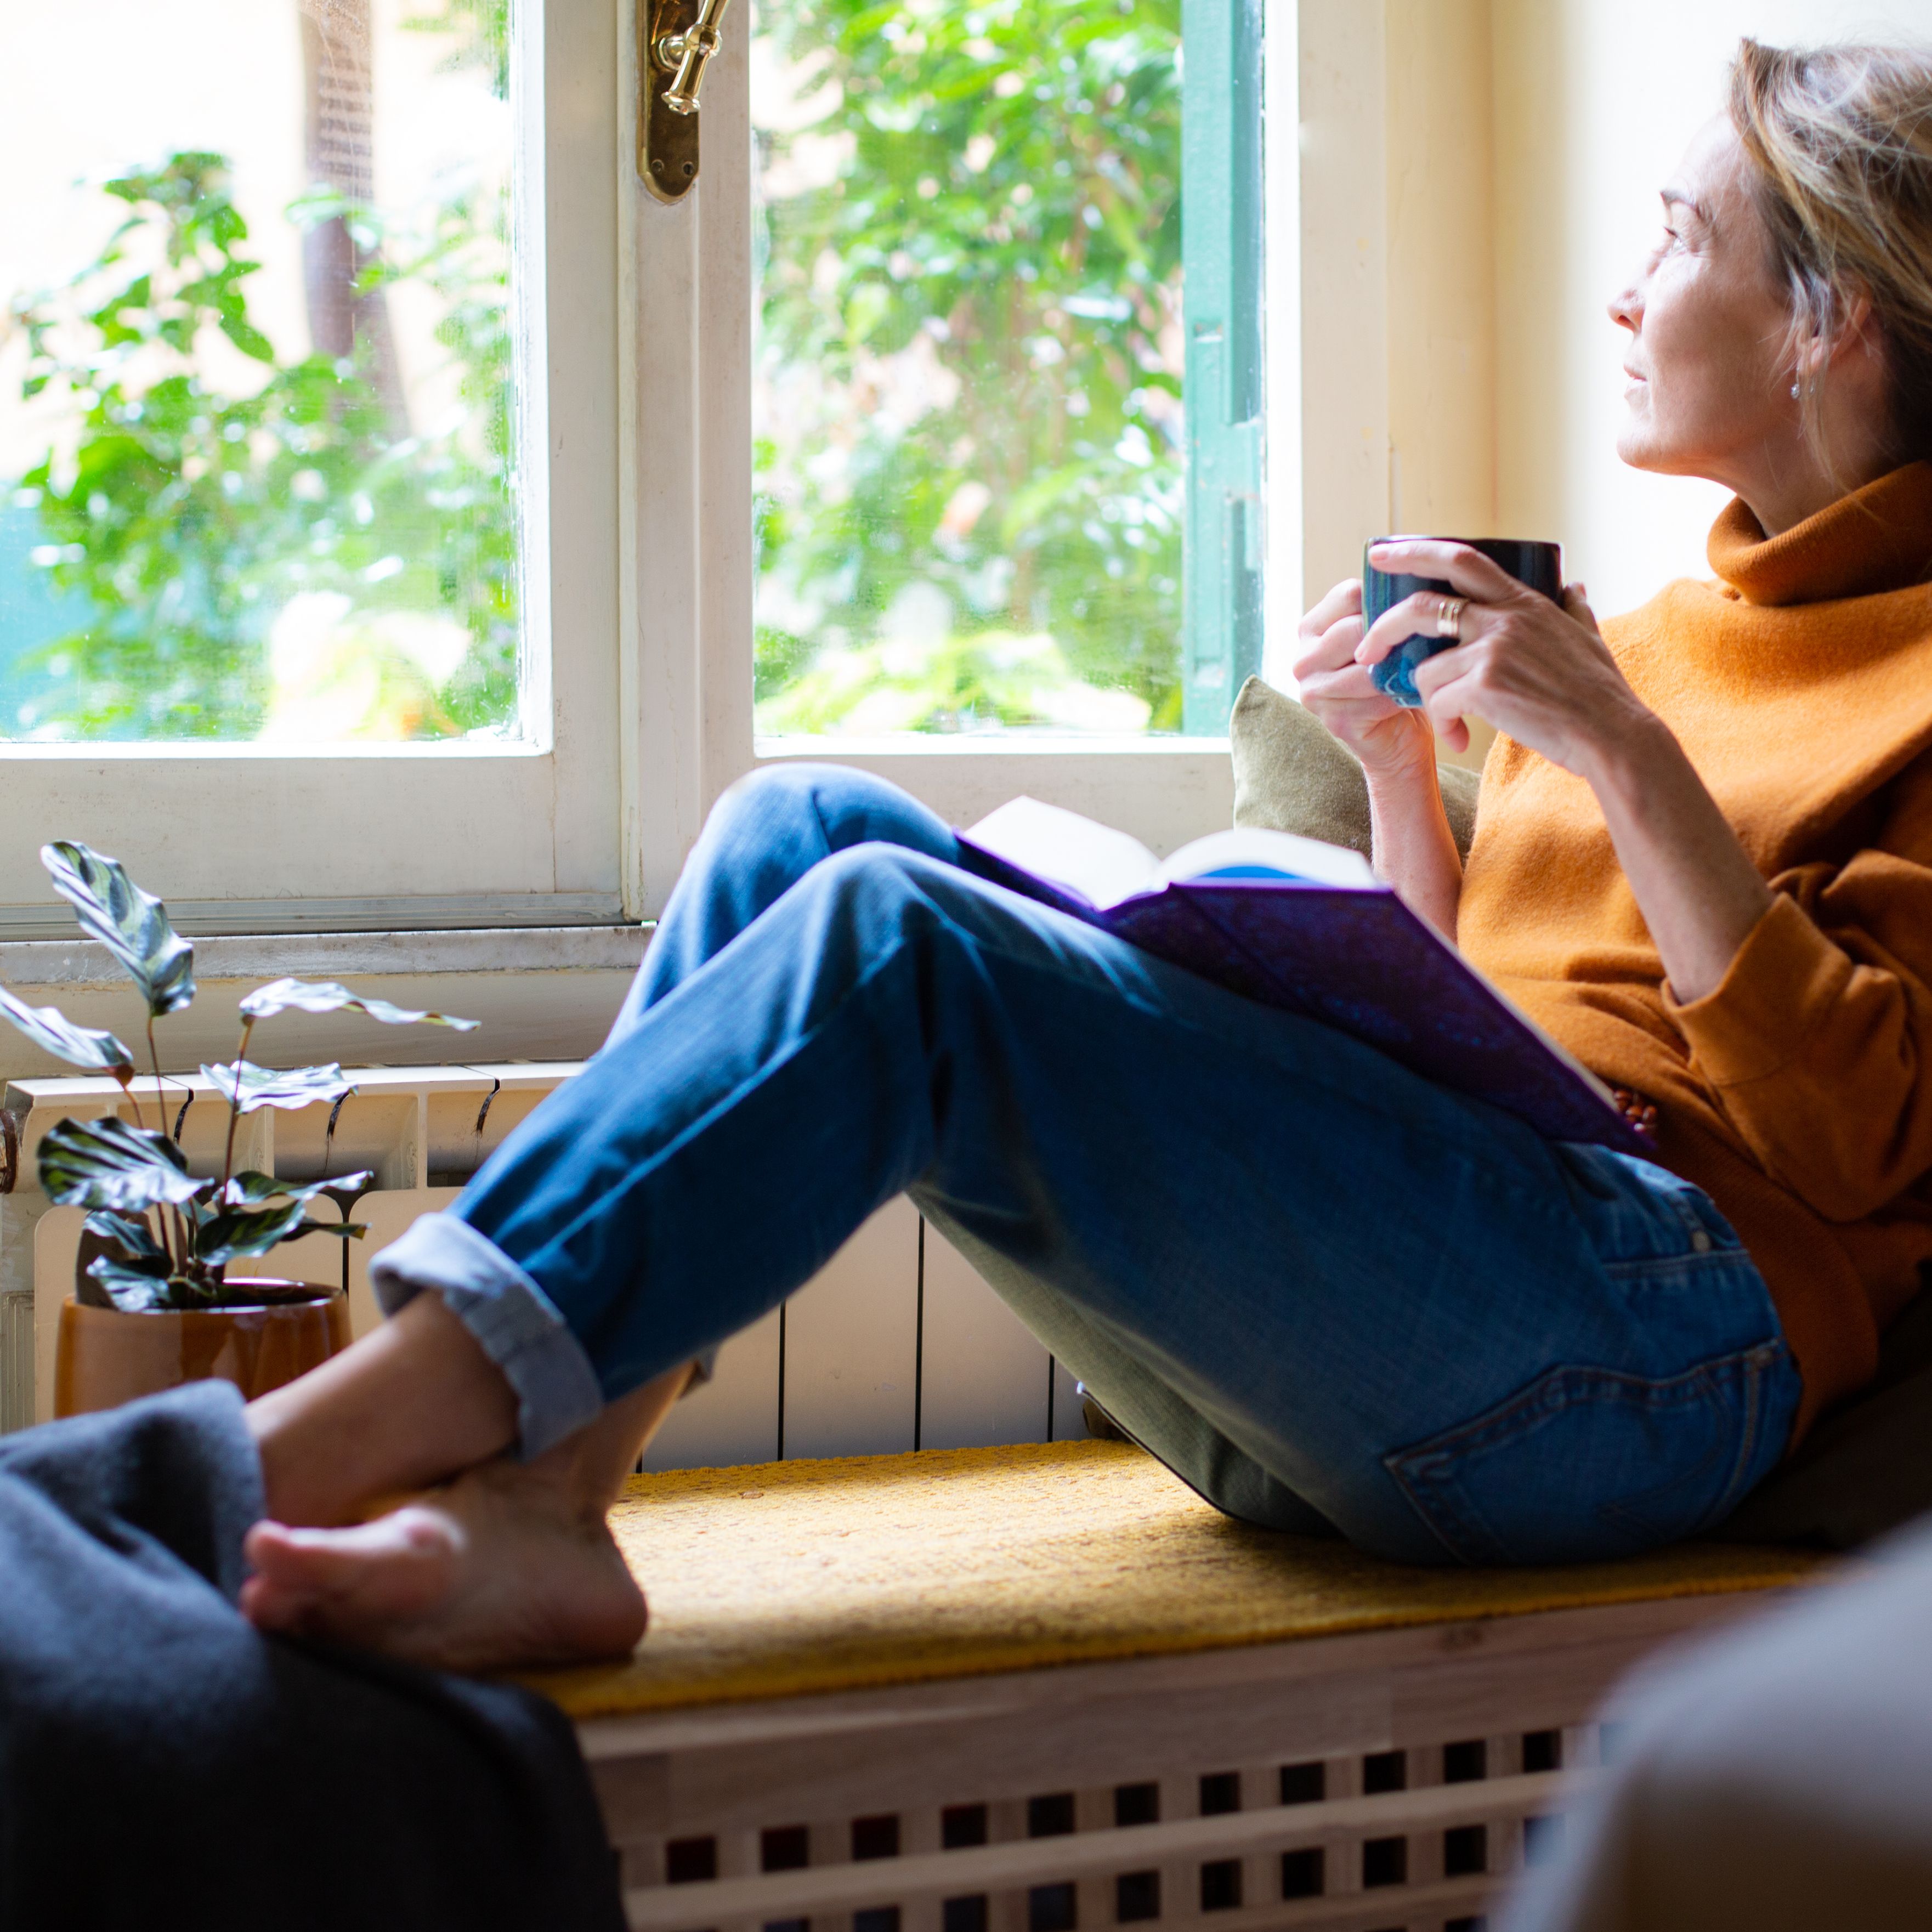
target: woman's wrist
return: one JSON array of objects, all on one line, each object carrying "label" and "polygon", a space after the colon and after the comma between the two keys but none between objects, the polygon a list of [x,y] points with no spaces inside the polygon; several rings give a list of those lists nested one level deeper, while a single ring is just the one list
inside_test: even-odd
[{"label": "woman's wrist", "polygon": [[1438,784],[1432,734],[1423,734],[1417,743],[1396,757],[1372,761],[1364,757],[1360,760],[1371,797],[1394,798],[1412,796],[1418,790],[1434,790]]},{"label": "woman's wrist", "polygon": [[1688,765],[1688,759],[1674,734],[1654,712],[1636,706],[1629,712],[1597,734],[1582,761],[1580,772],[1606,809],[1616,802],[1630,810],[1640,808],[1645,800],[1658,796],[1660,779]]},{"label": "woman's wrist", "polygon": [[1367,772],[1374,870],[1413,910],[1454,944],[1462,874],[1460,857],[1442,802],[1431,737],[1424,736],[1417,755]]}]

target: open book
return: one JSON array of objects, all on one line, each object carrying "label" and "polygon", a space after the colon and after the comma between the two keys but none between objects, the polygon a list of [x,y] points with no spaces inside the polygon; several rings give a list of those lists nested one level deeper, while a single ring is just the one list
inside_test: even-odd
[{"label": "open book", "polygon": [[1652,1144],[1627,1122],[1606,1085],[1502,995],[1349,850],[1294,835],[1248,828],[1218,832],[1190,843],[1163,862],[1130,836],[1064,809],[1021,796],[958,835],[969,866],[984,878],[1064,910],[1243,995],[1334,1026],[1376,1047],[1421,1076],[1509,1110],[1552,1139],[1593,1142],[1643,1155]]}]

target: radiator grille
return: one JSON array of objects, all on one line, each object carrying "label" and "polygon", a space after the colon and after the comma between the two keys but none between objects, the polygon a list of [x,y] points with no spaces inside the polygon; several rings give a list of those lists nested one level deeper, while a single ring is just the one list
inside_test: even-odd
[{"label": "radiator grille", "polygon": [[[783,1459],[1054,1440],[1085,1433],[1073,1382],[961,1256],[902,1196],[883,1209],[787,1304],[726,1345],[715,1382],[678,1406],[644,1466],[657,1470]],[[368,1259],[422,1213],[446,1206],[483,1162],[581,1063],[351,1069],[357,1088],[337,1107],[252,1114],[243,1120],[237,1162],[298,1183],[368,1168],[375,1181],[349,1211],[370,1230],[359,1244],[290,1244],[264,1264],[278,1274],[346,1286],[358,1334],[379,1318],[368,1284]],[[16,1082],[5,1089],[4,1108],[20,1150],[12,1192],[0,1195],[0,1429],[14,1430],[50,1414],[52,1342],[59,1300],[71,1289],[82,1210],[49,1207],[34,1179],[38,1139],[62,1116],[134,1115],[126,1098],[111,1079],[84,1078]],[[226,1118],[220,1096],[199,1076],[163,1080],[158,1097],[197,1172],[218,1172]],[[158,1098],[152,1078],[136,1083],[134,1095],[152,1122]]]}]

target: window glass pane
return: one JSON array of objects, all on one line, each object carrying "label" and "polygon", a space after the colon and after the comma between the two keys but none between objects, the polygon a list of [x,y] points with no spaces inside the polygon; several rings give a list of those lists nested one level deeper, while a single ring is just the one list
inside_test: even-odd
[{"label": "window glass pane", "polygon": [[761,734],[1178,730],[1180,728],[1183,484],[1179,0],[1010,0],[977,8],[926,0],[880,9],[863,0],[759,0],[752,58],[760,278],[755,370],[757,726]]},{"label": "window glass pane", "polygon": [[8,8],[0,25],[0,167],[8,209],[0,235],[0,740],[430,740],[519,735],[518,536],[514,511],[508,0],[61,0],[58,6]]}]

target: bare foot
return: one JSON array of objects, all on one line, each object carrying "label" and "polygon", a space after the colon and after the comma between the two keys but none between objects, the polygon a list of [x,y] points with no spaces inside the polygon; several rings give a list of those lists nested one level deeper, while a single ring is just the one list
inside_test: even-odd
[{"label": "bare foot", "polygon": [[363,1524],[336,1529],[298,1528],[265,1520],[250,1530],[244,1548],[256,1573],[244,1584],[240,1607],[257,1627],[370,1648],[417,1664],[467,1672],[590,1660],[628,1654],[644,1634],[646,1605],[609,1532],[601,1508],[583,1507],[533,1466],[496,1461],[470,1471],[446,1488]]}]

